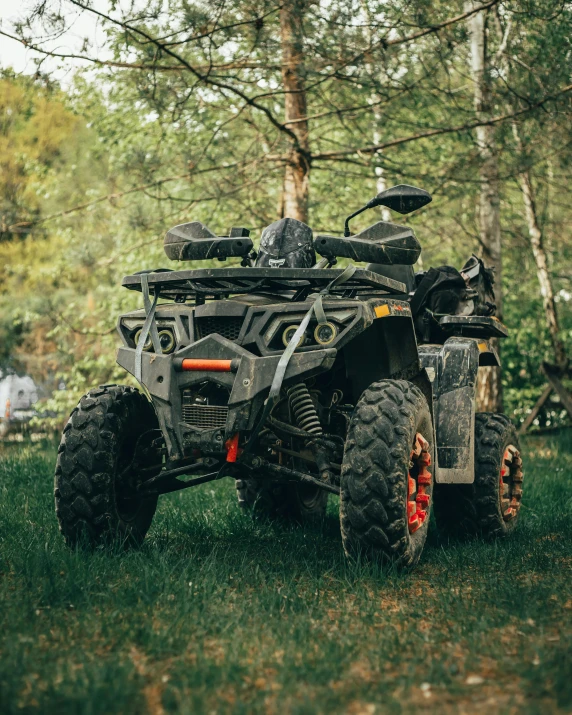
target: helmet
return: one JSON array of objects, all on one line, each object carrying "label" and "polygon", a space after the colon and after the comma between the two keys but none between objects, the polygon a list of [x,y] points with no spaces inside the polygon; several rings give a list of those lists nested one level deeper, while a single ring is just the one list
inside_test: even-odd
[{"label": "helmet", "polygon": [[283,268],[311,268],[315,263],[315,253],[313,247],[311,228],[302,222],[291,218],[284,218],[273,223],[264,229],[261,239],[259,252],[255,264],[258,267]]}]

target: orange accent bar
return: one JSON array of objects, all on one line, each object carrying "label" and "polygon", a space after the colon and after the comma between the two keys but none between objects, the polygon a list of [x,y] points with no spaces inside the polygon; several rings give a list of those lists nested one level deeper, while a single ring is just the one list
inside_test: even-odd
[{"label": "orange accent bar", "polygon": [[182,360],[181,369],[184,371],[201,371],[224,372],[231,372],[231,360],[211,359],[195,359],[187,358]]},{"label": "orange accent bar", "polygon": [[227,454],[226,461],[232,463],[236,462],[238,454],[238,450],[239,434],[235,433],[233,437],[226,441],[225,446],[227,450]]}]

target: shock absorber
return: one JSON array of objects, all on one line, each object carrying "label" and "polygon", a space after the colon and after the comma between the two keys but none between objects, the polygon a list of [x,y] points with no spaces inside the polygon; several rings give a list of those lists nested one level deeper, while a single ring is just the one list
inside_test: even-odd
[{"label": "shock absorber", "polygon": [[306,384],[302,382],[290,388],[287,392],[290,409],[298,427],[301,429],[314,435],[321,435],[323,432],[317,411]]},{"label": "shock absorber", "polygon": [[[287,392],[290,409],[296,423],[299,428],[317,437],[323,434],[323,430],[319,418],[317,411],[306,384],[302,382],[290,388]],[[316,444],[313,440],[309,440],[307,444],[311,448],[314,455],[320,476],[327,482],[330,478],[330,465],[328,457],[323,447]]]}]

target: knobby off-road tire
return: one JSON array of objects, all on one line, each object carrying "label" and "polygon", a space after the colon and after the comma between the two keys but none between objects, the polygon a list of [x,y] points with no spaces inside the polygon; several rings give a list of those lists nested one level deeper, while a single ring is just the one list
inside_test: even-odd
[{"label": "knobby off-road tire", "polygon": [[340,508],[341,530],[344,549],[349,556],[379,557],[401,566],[412,567],[418,562],[426,540],[431,506],[432,483],[423,488],[429,498],[423,523],[413,531],[409,526],[408,503],[410,499],[409,484],[412,451],[419,433],[428,443],[427,453],[432,459],[434,447],[432,419],[426,399],[420,390],[409,382],[400,380],[385,380],[373,384],[365,391],[358,402],[350,424],[342,468]]},{"label": "knobby off-road tire", "polygon": [[55,505],[61,533],[70,547],[85,541],[93,546],[116,539],[127,545],[137,545],[141,543],[151,524],[157,506],[157,497],[145,498],[133,497],[127,481],[131,476],[129,468],[139,437],[148,431],[159,427],[153,408],[145,396],[132,387],[111,385],[93,389],[84,396],[72,413],[64,430],[58,453],[55,476]]},{"label": "knobby off-road tire", "polygon": [[[505,415],[492,413],[477,413],[475,417],[475,479],[473,484],[435,485],[435,515],[438,528],[444,534],[458,537],[469,536],[479,536],[489,539],[506,536],[513,530],[517,523],[522,491],[522,466],[519,443],[515,427]],[[514,447],[517,451],[508,465],[503,463],[508,447]],[[510,509],[514,509],[514,513],[506,514],[507,495]],[[501,470],[507,472],[501,481]]]},{"label": "knobby off-road tire", "polygon": [[320,521],[325,516],[328,498],[328,492],[308,485],[290,483],[286,484],[252,479],[241,479],[236,482],[238,501],[240,508],[251,511],[255,516],[273,519],[304,523]]}]

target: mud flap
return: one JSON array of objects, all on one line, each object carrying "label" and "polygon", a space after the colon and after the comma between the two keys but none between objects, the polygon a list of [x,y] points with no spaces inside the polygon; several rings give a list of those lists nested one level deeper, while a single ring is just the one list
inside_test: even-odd
[{"label": "mud flap", "polygon": [[437,462],[436,479],[437,483],[472,483],[474,479],[474,439],[475,417],[475,385],[470,385],[446,392],[440,395],[436,408]]},{"label": "mud flap", "polygon": [[435,479],[437,483],[474,483],[474,444],[476,384],[480,353],[477,339],[452,337],[443,346],[431,345],[420,346],[420,359],[432,381],[436,435],[436,454]]}]

